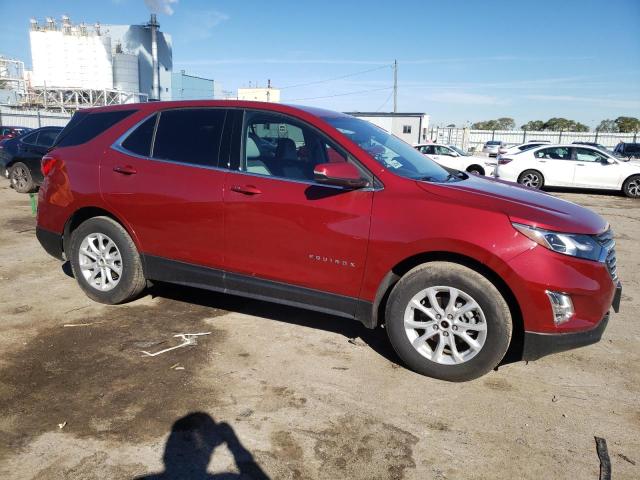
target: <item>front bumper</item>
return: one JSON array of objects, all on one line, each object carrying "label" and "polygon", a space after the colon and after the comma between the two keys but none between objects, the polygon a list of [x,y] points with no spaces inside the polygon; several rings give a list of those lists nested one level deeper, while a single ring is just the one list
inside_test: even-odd
[{"label": "front bumper", "polygon": [[523,348],[522,359],[526,361],[533,361],[547,355],[593,344],[598,342],[601,338],[609,320],[609,313],[607,313],[597,326],[590,330],[580,332],[555,334],[553,333],[542,333],[525,331]]},{"label": "front bumper", "polygon": [[63,248],[63,242],[62,235],[36,226],[36,236],[41,245],[48,254],[59,260],[64,261]]}]

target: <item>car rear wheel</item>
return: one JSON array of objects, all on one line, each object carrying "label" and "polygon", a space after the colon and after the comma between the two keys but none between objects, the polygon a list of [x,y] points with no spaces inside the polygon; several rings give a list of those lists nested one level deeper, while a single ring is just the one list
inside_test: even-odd
[{"label": "car rear wheel", "polygon": [[640,198],[640,175],[633,175],[626,180],[623,185],[623,192],[627,197],[634,198]]},{"label": "car rear wheel", "polygon": [[469,167],[468,166],[467,172],[473,174],[480,175],[484,175],[485,173],[481,166],[473,165]]},{"label": "car rear wheel", "polygon": [[497,366],[504,356],[510,343],[512,331],[512,320],[508,305],[496,287],[478,272],[459,264],[447,262],[431,262],[416,267],[402,277],[390,294],[386,309],[386,329],[390,340],[396,352],[409,368],[424,375],[448,381],[467,381],[480,377]]},{"label": "car rear wheel", "polygon": [[23,162],[17,162],[11,166],[9,170],[9,178],[12,188],[19,193],[29,193],[35,191],[35,184],[29,169]]},{"label": "car rear wheel", "polygon": [[135,299],[142,291],[146,284],[139,255],[131,237],[121,225],[109,217],[94,217],[82,223],[71,235],[69,258],[74,275],[79,285],[89,298],[95,301],[106,304],[119,304]]},{"label": "car rear wheel", "polygon": [[541,189],[544,185],[544,177],[540,171],[534,170],[525,170],[518,178],[518,183],[531,188],[536,189]]}]

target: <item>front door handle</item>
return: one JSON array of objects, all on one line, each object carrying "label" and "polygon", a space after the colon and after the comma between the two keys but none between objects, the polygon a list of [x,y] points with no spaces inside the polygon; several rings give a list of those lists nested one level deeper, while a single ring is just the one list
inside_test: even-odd
[{"label": "front door handle", "polygon": [[256,187],[252,185],[238,186],[231,186],[231,190],[235,192],[240,193],[247,195],[253,195],[262,194],[261,190]]},{"label": "front door handle", "polygon": [[133,167],[129,165],[124,165],[126,166],[117,166],[113,168],[113,171],[124,175],[132,175],[137,173],[137,170]]},{"label": "front door handle", "polygon": [[575,165],[577,166],[584,166],[584,164],[579,163],[577,164]]}]

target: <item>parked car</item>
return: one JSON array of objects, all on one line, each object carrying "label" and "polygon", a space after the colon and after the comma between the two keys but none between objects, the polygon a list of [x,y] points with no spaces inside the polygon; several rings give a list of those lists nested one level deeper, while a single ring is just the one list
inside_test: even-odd
[{"label": "parked car", "polygon": [[624,143],[622,142],[617,144],[613,151],[615,154],[625,158],[632,159],[640,159],[640,143]]},{"label": "parked car", "polygon": [[8,126],[0,126],[0,141],[17,137],[32,130],[31,129],[24,127]]},{"label": "parked car", "polygon": [[[474,379],[496,367],[508,351],[526,360],[599,341],[607,324],[611,307],[618,312],[621,288],[618,278],[613,235],[607,222],[591,210],[537,191],[502,181],[445,169],[398,138],[361,119],[321,109],[242,101],[185,101],[103,107],[77,112],[41,164],[46,177],[40,190],[36,233],[44,249],[58,259],[68,259],[80,288],[93,300],[107,304],[120,304],[141,295],[147,280],[165,281],[307,308],[359,321],[371,329],[382,324],[400,358],[416,372],[451,381]],[[261,147],[254,137],[277,139],[276,150]]]},{"label": "parked car", "polygon": [[21,136],[4,141],[0,146],[0,169],[10,181],[11,185],[17,192],[24,193],[33,192],[42,183],[43,177],[40,167],[42,157],[53,144],[63,127],[42,127]]},{"label": "parked car", "polygon": [[511,156],[502,156],[498,162],[498,175],[501,179],[516,182],[532,188],[539,189],[545,186],[552,186],[620,190],[630,198],[640,198],[640,163],[633,161],[624,161],[594,147],[571,145],[551,145],[527,150]]},{"label": "parked car", "polygon": [[499,153],[500,148],[504,148],[506,145],[506,143],[499,141],[489,141],[485,143],[482,152],[487,153],[489,157],[496,157]]},{"label": "parked car", "polygon": [[550,143],[549,141],[532,141],[510,147],[505,146],[500,148],[498,157],[505,154],[513,154],[543,145],[546,145]]},{"label": "parked car", "polygon": [[448,146],[435,144],[419,144],[414,147],[419,151],[438,163],[446,167],[481,175],[493,175],[496,165],[496,161],[490,161],[485,157],[477,157],[467,153],[452,146]]}]

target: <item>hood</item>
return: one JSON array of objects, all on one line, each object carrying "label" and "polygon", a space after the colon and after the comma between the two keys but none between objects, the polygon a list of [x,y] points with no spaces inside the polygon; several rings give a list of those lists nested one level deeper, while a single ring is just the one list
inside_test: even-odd
[{"label": "hood", "polygon": [[511,221],[551,230],[568,233],[591,234],[600,234],[608,228],[608,224],[601,216],[586,208],[573,203],[530,188],[521,186],[515,183],[473,175],[469,175],[468,179],[457,182],[442,184],[423,182],[416,182],[420,188],[438,196],[446,198],[475,207],[503,213],[509,217]]}]

